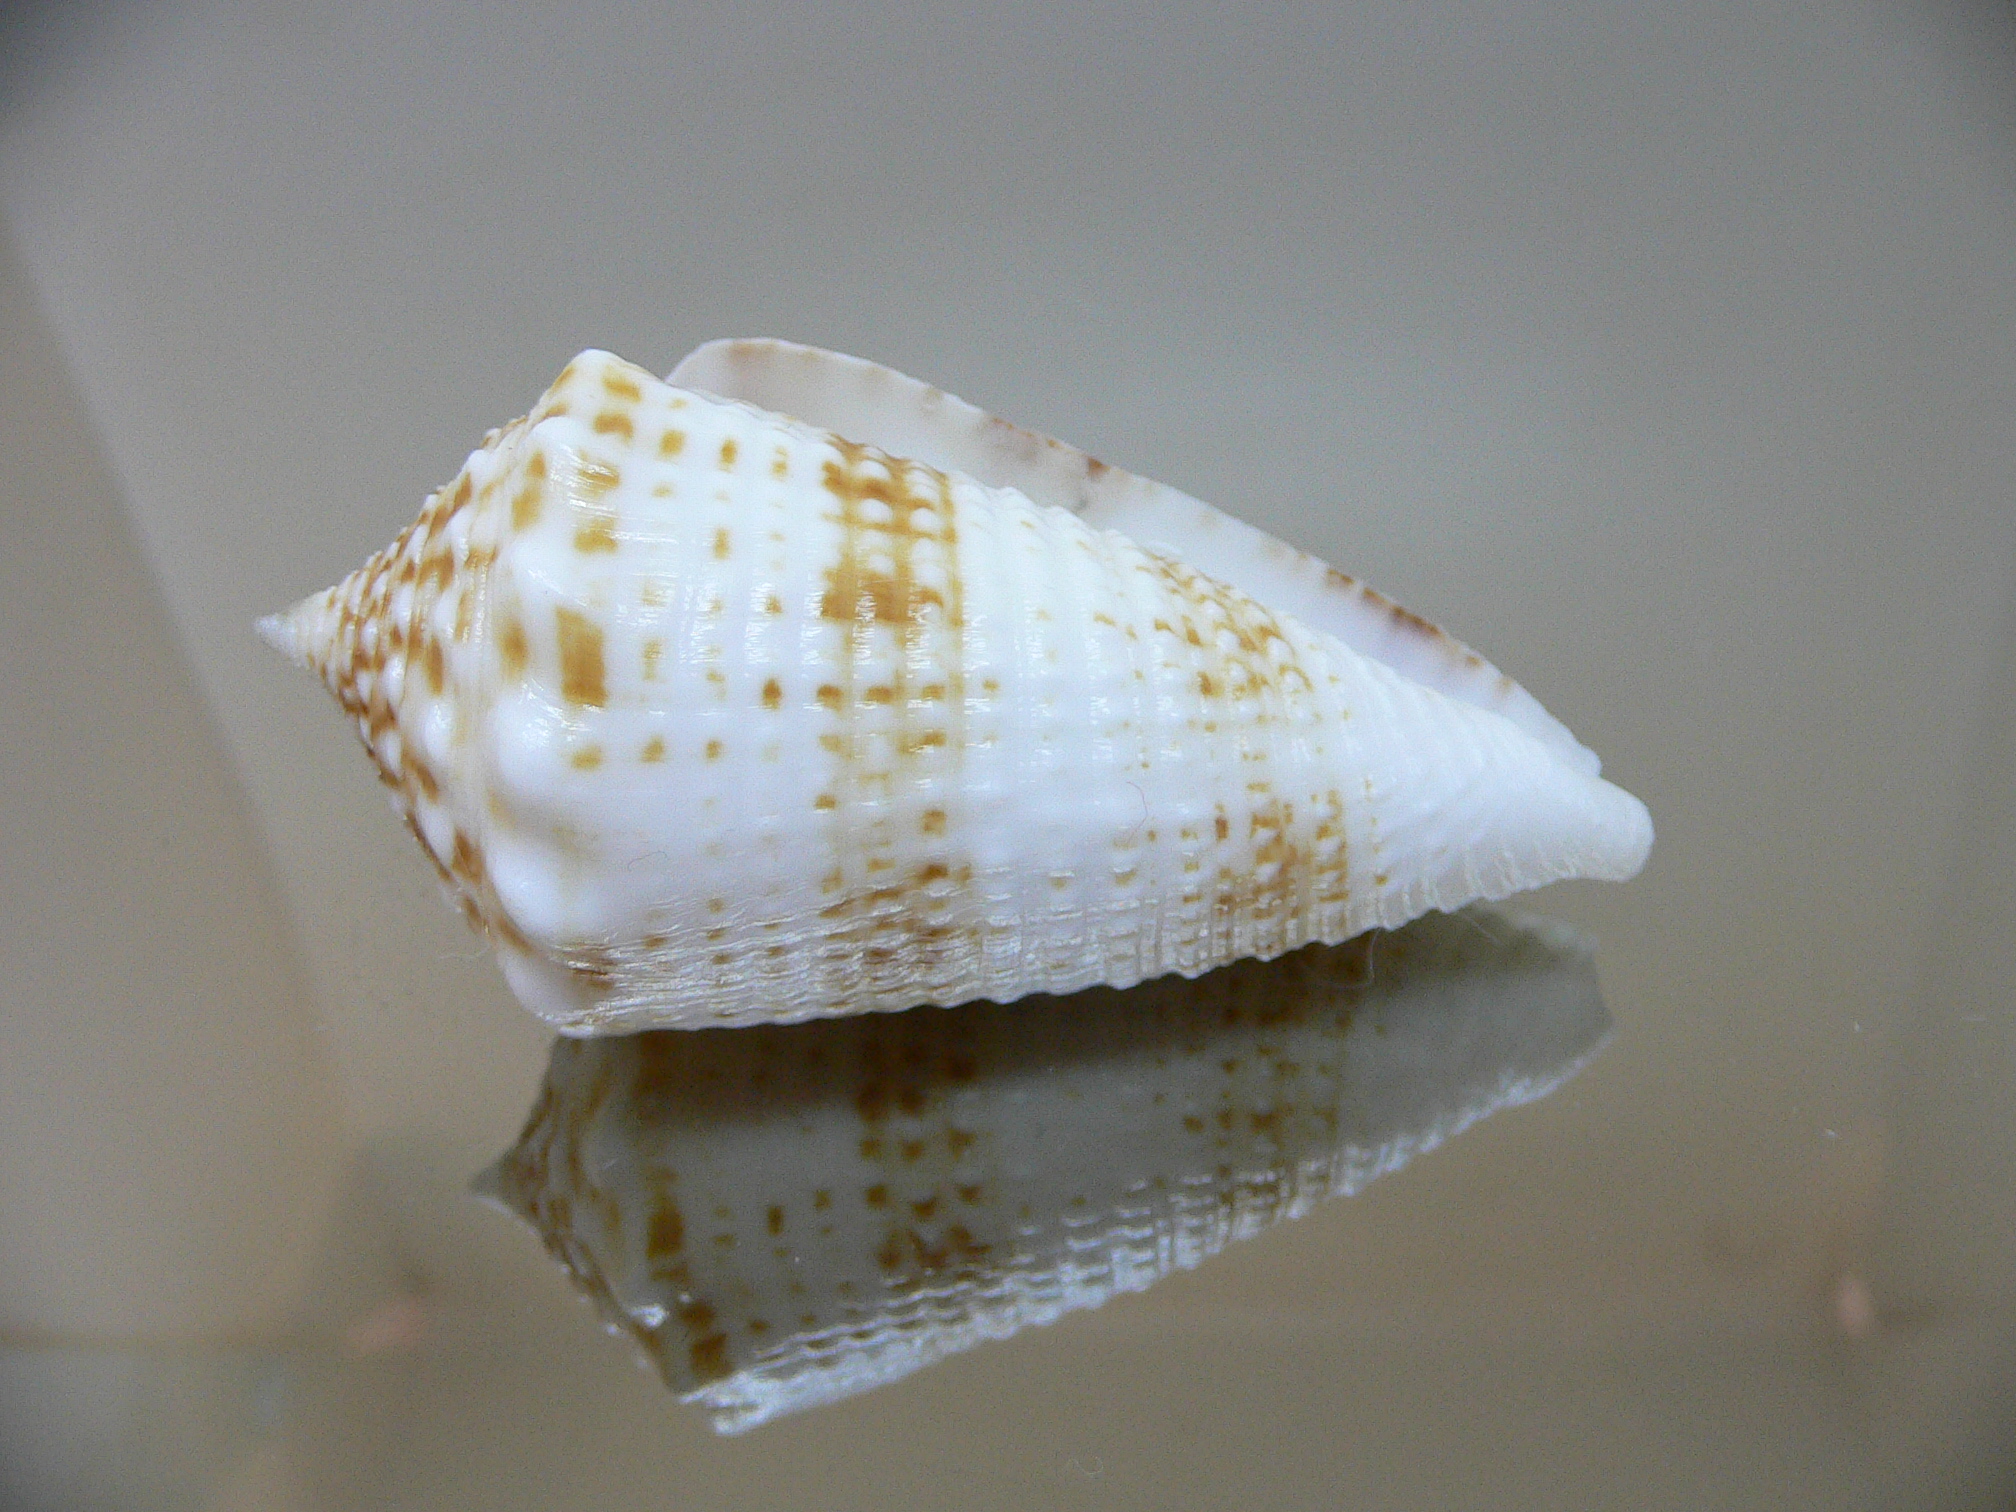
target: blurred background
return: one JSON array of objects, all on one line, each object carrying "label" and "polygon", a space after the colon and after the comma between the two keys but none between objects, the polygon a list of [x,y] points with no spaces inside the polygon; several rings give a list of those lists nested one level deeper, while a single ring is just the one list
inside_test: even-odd
[{"label": "blurred background", "polygon": [[[0,11],[0,1506],[25,1508],[686,1507],[1991,1507],[2016,1494],[2016,360],[2016,23],[2006,5],[1507,3],[641,6],[127,0]],[[1533,905],[1593,931],[1617,1038],[1565,1091],[1149,1293],[961,1357],[880,1393],[719,1442],[604,1337],[529,1236],[465,1194],[523,1122],[549,1043],[448,908],[326,695],[256,642],[253,619],[335,579],[392,536],[489,428],[523,412],[577,348],[602,345],[657,371],[721,335],[779,335],[873,357],[1252,519],[1445,624],[1523,681],[1651,805],[1661,839],[1639,882],[1552,890]]]}]

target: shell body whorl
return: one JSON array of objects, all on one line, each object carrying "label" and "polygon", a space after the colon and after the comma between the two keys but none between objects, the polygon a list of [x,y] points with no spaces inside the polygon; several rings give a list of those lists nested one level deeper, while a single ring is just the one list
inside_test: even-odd
[{"label": "shell body whorl", "polygon": [[488,933],[524,1003],[568,1033],[774,1020],[1118,985],[1287,950],[1574,875],[1628,876],[1650,843],[1643,807],[1503,718],[1448,699],[1173,558],[1019,494],[892,456],[767,411],[671,386],[605,353],[578,356],[529,416],[493,434],[404,534],[347,580],[267,626],[270,637],[316,669],[352,717],[417,836],[470,918]]}]

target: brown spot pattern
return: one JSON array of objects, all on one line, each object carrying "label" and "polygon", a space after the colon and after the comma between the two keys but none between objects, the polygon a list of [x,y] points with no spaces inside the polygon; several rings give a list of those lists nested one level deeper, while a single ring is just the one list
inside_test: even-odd
[{"label": "brown spot pattern", "polygon": [[506,681],[516,681],[524,676],[529,660],[529,650],[523,624],[516,616],[504,616],[500,627],[498,641],[500,667]]},{"label": "brown spot pattern", "polygon": [[582,500],[577,506],[573,543],[576,550],[585,554],[601,552],[614,553],[618,548],[616,529],[617,517],[615,509],[605,500]]},{"label": "brown spot pattern", "polygon": [[[471,640],[498,551],[498,533],[510,526],[535,524],[544,499],[546,453],[529,443],[529,417],[488,435],[484,461],[500,460],[503,470],[479,489],[470,465],[428,499],[419,516],[389,545],[328,594],[335,621],[331,643],[315,652],[317,670],[355,723],[382,780],[393,789],[407,828],[471,925],[509,948],[523,945],[523,938],[500,909],[474,840],[445,822],[440,780],[424,758],[420,740],[401,725],[433,700],[452,696],[453,662],[457,645]],[[496,656],[506,680],[523,676],[531,657],[527,636],[509,606],[497,606]],[[406,665],[396,705],[389,672],[396,657]],[[394,616],[394,598],[401,591],[411,596],[405,613]]]},{"label": "brown spot pattern", "polygon": [[[919,543],[936,543],[949,565],[958,538],[949,480],[933,471],[892,458],[874,449],[835,439],[839,458],[823,464],[822,484],[838,503],[842,541],[838,560],[829,573],[820,611],[826,619],[860,627],[877,623],[914,631],[938,622],[956,630],[960,622],[956,606],[947,602],[947,592],[918,579]],[[956,572],[947,587],[956,597]]]},{"label": "brown spot pattern", "polygon": [[[560,1042],[519,1142],[498,1165],[498,1188],[613,1325],[636,1337],[678,1394],[765,1363],[794,1327],[799,1349],[848,1349],[916,1328],[958,1327],[1013,1275],[1041,1283],[1061,1264],[1097,1286],[1100,1261],[1126,1255],[1166,1273],[1175,1254],[1210,1251],[1300,1210],[1328,1188],[1338,1153],[1339,1063],[1374,941],[1363,940],[1266,964],[1244,962],[1199,982],[941,1012],[877,1015],[808,1026]],[[1101,1089],[1154,1079],[1156,1112],[1140,1107],[1128,1119],[1155,1120],[1150,1163],[1087,1154],[1034,1181],[1002,1168],[987,1131],[1003,1118],[1026,1122],[1028,1074],[1039,1069],[1049,1086],[1050,1143],[1071,1151],[1112,1123]],[[814,1134],[771,1183],[718,1153],[739,1148],[752,1107],[771,1109]],[[1379,937],[1381,976],[1408,969],[1404,936]]]},{"label": "brown spot pattern", "polygon": [[919,800],[959,759],[963,689],[961,584],[957,567],[958,526],[950,479],[937,472],[837,438],[820,478],[833,503],[841,540],[820,601],[821,616],[846,631],[833,682],[821,685],[815,697],[839,725],[820,742],[840,764],[833,790],[829,833],[840,857],[834,901],[823,910],[829,944],[843,947],[845,974],[879,992],[885,985],[925,978],[970,944],[951,921],[953,893],[972,873],[953,853],[915,858],[915,834],[926,833],[919,810],[894,824],[860,823],[861,814],[878,815]]},{"label": "brown spot pattern", "polygon": [[600,708],[607,703],[602,631],[599,625],[576,610],[560,606],[555,612],[557,639],[562,678],[562,695],[569,703]]},{"label": "brown spot pattern", "polygon": [[[1273,741],[1262,737],[1245,749],[1244,809],[1248,817],[1237,827],[1222,806],[1212,821],[1218,856],[1203,883],[1205,954],[1214,957],[1278,953],[1318,935],[1349,897],[1343,802],[1335,791],[1296,797],[1275,792],[1272,770]],[[1314,688],[1275,616],[1247,595],[1170,558],[1149,552],[1147,562],[1168,606],[1154,622],[1168,661],[1194,668],[1197,709],[1192,721],[1206,732],[1225,726],[1264,732]]]},{"label": "brown spot pattern", "polygon": [[530,529],[536,524],[542,508],[547,469],[545,454],[541,451],[535,451],[526,466],[523,482],[512,503],[512,524],[514,529],[522,532]]}]

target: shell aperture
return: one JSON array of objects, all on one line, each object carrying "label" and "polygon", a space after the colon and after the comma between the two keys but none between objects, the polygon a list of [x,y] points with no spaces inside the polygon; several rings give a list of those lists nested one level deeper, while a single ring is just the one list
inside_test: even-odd
[{"label": "shell aperture", "polygon": [[672,1390],[730,1432],[892,1382],[949,1355],[1147,1287],[1334,1196],[1352,1193],[1495,1111],[1543,1096],[1589,1060],[1610,1030],[1587,945],[1563,926],[1478,910],[1206,974],[1072,997],[744,1030],[558,1041],[522,1136],[476,1185],[527,1223],[618,1334],[629,1338]]},{"label": "shell aperture", "polygon": [[[495,942],[509,982],[524,1005],[569,1034],[773,1021],[1119,985],[1278,953],[1571,877],[1628,878],[1642,865],[1652,832],[1642,804],[1599,778],[1571,740],[1508,710],[1458,696],[1154,547],[1063,508],[727,397],[666,382],[605,353],[577,356],[528,416],[492,434],[407,531],[348,579],[261,626],[268,639],[318,673],[353,719],[404,815],[466,915]],[[1169,502],[1139,480],[1113,494]]]}]

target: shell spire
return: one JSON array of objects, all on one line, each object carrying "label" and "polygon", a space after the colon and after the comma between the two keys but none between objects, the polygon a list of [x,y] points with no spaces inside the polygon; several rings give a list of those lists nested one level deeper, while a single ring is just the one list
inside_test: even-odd
[{"label": "shell spire", "polygon": [[[331,588],[312,594],[285,611],[263,617],[256,626],[266,643],[300,667],[328,680],[354,664],[357,653],[356,639],[362,623],[354,610],[364,584],[376,573],[378,558]],[[345,607],[352,613],[346,624]]]},{"label": "shell spire", "polygon": [[413,596],[409,587],[418,577],[413,546],[422,533],[411,529],[337,584],[257,623],[261,637],[289,660],[320,678],[343,709],[358,721],[360,735],[389,783],[399,788],[402,776],[398,734],[401,686],[412,662],[406,651]]},{"label": "shell spire", "polygon": [[[1033,438],[1098,484],[1082,511],[1032,501],[1009,454],[967,448],[988,482],[876,446],[868,436],[929,442],[947,413],[974,435],[992,435],[936,390],[907,429],[849,413],[850,436],[588,352],[576,358],[527,417],[492,434],[399,538],[341,584],[260,626],[275,647],[317,671],[356,723],[397,804],[468,918],[491,937],[520,1001],[570,1034],[781,1020],[1123,984],[1260,957],[1573,877],[1628,878],[1652,842],[1644,805],[1597,776],[1595,759],[1517,685],[1439,630],[1226,515]],[[911,405],[921,385],[876,385]]]}]

